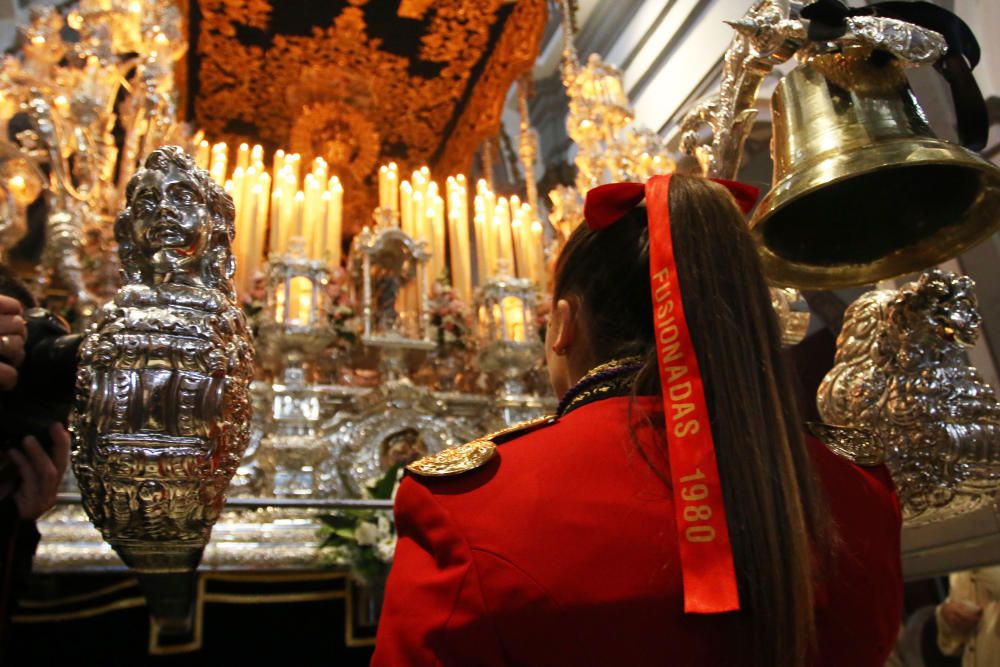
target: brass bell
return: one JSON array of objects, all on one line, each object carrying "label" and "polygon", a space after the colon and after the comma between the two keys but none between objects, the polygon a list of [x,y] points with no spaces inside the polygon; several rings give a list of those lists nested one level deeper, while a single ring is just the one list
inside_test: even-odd
[{"label": "brass bell", "polygon": [[758,206],[750,225],[759,242],[767,276],[773,284],[811,289],[843,287],[870,283],[933,266],[988,238],[1000,223],[1000,169],[969,150],[935,137],[896,59],[872,57],[870,52],[855,56],[848,51],[814,56],[784,77],[772,97],[774,186]]}]

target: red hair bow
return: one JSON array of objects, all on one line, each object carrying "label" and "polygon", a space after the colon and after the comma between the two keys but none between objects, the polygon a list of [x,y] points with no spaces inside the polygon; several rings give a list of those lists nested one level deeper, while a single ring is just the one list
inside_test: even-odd
[{"label": "red hair bow", "polygon": [[[622,182],[597,186],[587,193],[584,210],[584,217],[589,228],[595,230],[609,226],[622,218],[645,198],[645,183]],[[734,197],[738,206],[745,215],[752,210],[759,196],[759,190],[752,186],[736,181],[712,178],[711,180],[727,188]]]}]

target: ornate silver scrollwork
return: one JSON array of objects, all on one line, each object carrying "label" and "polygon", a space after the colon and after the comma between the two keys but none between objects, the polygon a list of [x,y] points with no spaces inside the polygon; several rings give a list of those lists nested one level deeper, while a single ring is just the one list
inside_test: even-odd
[{"label": "ornate silver scrollwork", "polygon": [[[226,490],[248,442],[251,416],[249,386],[253,372],[253,349],[243,313],[237,305],[231,278],[235,267],[230,248],[234,233],[234,208],[231,198],[178,147],[164,147],[152,152],[127,185],[127,205],[115,224],[124,284],[91,327],[81,349],[76,408],[71,422],[76,442],[73,465],[88,516],[124,561],[148,581],[163,580],[167,573],[193,573],[225,501]],[[152,612],[166,623],[186,623],[186,610],[181,585],[172,593],[153,583],[147,589]]]},{"label": "ornate silver scrollwork", "polygon": [[920,523],[973,509],[989,501],[1000,486],[1000,408],[993,390],[968,362],[965,350],[977,341],[981,320],[971,278],[934,270],[896,291],[879,289],[863,295],[848,308],[838,343],[836,363],[819,388],[817,399],[821,417],[830,424],[873,431],[887,445],[887,461],[897,486],[906,519],[911,523]]}]

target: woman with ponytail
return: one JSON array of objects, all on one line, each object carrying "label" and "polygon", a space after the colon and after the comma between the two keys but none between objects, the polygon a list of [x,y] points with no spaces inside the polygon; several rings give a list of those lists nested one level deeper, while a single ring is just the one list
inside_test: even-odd
[{"label": "woman with ponytail", "polygon": [[896,637],[902,608],[898,503],[884,467],[861,468],[837,456],[803,432],[765,280],[744,217],[756,195],[740,184],[675,175],[655,177],[648,183],[601,186],[588,194],[584,223],[572,234],[556,263],[552,312],[544,346],[551,380],[561,400],[556,417],[497,434],[411,465],[395,500],[398,541],[372,665],[699,665],[882,667]]}]

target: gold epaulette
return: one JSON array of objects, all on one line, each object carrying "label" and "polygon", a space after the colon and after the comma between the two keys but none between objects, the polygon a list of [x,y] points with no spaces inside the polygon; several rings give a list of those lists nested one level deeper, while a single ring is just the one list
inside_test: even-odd
[{"label": "gold epaulette", "polygon": [[458,475],[482,467],[494,456],[497,445],[534,430],[555,422],[555,416],[546,416],[527,421],[489,434],[467,443],[447,448],[437,453],[422,458],[407,465],[405,469],[417,475],[428,477],[441,477]]},{"label": "gold epaulette", "polygon": [[850,427],[835,426],[816,422],[808,422],[807,426],[814,436],[824,443],[824,445],[834,453],[860,466],[875,466],[884,463],[886,456],[884,444],[877,434],[867,430]]}]

